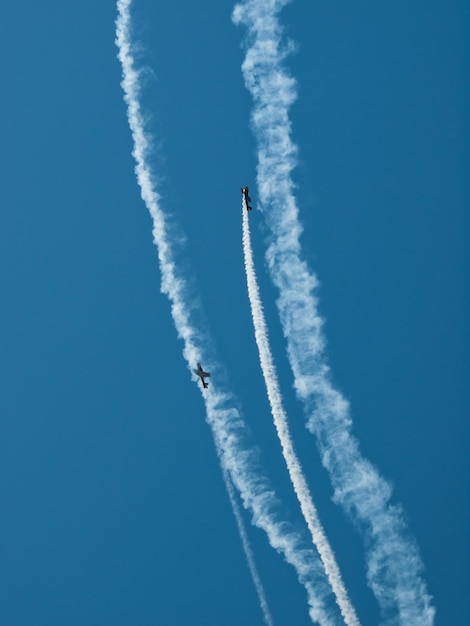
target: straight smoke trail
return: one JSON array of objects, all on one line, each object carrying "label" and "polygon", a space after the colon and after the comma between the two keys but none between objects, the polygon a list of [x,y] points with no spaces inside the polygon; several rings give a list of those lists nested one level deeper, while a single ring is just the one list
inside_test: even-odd
[{"label": "straight smoke trail", "polygon": [[[260,467],[257,450],[253,447],[245,424],[230,393],[216,390],[216,385],[212,385],[203,395],[208,423],[211,428],[223,475],[228,477],[239,492],[244,506],[251,511],[253,523],[266,532],[270,545],[284,556],[285,560],[293,566],[300,582],[306,588],[310,619],[322,626],[332,626],[336,622],[324,605],[330,593],[317,553],[306,544],[302,535],[287,522],[281,518],[279,501]],[[116,22],[116,43],[123,76],[122,85],[128,120],[134,144],[133,155],[136,162],[136,174],[142,197],[153,220],[153,236],[157,249],[162,280],[161,291],[167,295],[171,305],[171,313],[178,336],[183,340],[183,354],[189,369],[198,361],[208,365],[215,374],[219,368],[209,353],[207,338],[197,328],[192,318],[197,307],[189,295],[187,282],[178,272],[166,217],[160,206],[160,198],[156,190],[156,181],[149,165],[151,135],[147,132],[139,100],[141,87],[139,70],[135,66],[131,36],[130,0],[117,0],[118,16]],[[245,553],[249,561],[251,555]]]},{"label": "straight smoke trail", "polygon": [[278,307],[297,393],[304,404],[308,418],[307,427],[316,436],[323,464],[328,471],[333,485],[335,501],[340,504],[363,534],[367,548],[366,555],[368,583],[377,599],[387,623],[430,626],[434,621],[435,612],[422,577],[423,567],[417,546],[406,527],[401,507],[391,503],[391,488],[372,464],[362,457],[357,441],[351,433],[352,423],[347,402],[331,383],[330,370],[324,355],[324,338],[314,290],[319,282],[301,258],[300,236],[301,232],[291,173],[296,164],[297,148],[291,138],[290,107],[296,98],[295,80],[284,69],[283,62],[293,46],[282,42],[282,30],[277,15],[289,0],[246,0],[234,8],[233,22],[247,26],[249,46],[242,67],[245,83],[254,100],[252,126],[258,145],[258,169],[257,178],[260,199],[271,232],[271,239],[266,256],[272,281],[279,290]]},{"label": "straight smoke trail", "polygon": [[349,626],[359,626],[359,622],[355,611],[350,601],[345,587],[333,552],[326,536],[313,501],[299,461],[295,452],[288,424],[287,416],[284,410],[275,367],[269,343],[269,338],[254,265],[247,208],[243,199],[242,204],[243,244],[244,260],[249,298],[256,340],[258,348],[261,367],[276,430],[292,484],[300,505],[302,513],[312,536],[313,542],[318,551],[328,579],[345,622]]},{"label": "straight smoke trail", "polygon": [[[211,392],[205,400],[208,423],[211,427],[217,453],[223,473],[229,477],[240,493],[244,506],[252,512],[252,522],[266,532],[270,544],[274,549],[283,554],[286,561],[292,565],[297,572],[298,580],[306,589],[311,621],[324,626],[332,626],[337,622],[327,608],[330,593],[317,553],[313,552],[300,534],[293,529],[288,522],[282,520],[279,514],[280,504],[260,467],[256,450],[249,443],[244,423],[235,408],[224,405],[228,401],[233,405],[232,398],[221,393],[215,394]],[[250,561],[250,556],[245,552],[246,559]]]},{"label": "straight smoke trail", "polygon": [[264,620],[267,626],[274,626],[273,621],[262,582],[259,574],[246,530],[242,515],[236,499],[236,496],[233,485],[229,476],[226,472],[223,472],[224,481],[234,516],[236,521],[237,527],[242,544],[248,566],[258,597]]}]

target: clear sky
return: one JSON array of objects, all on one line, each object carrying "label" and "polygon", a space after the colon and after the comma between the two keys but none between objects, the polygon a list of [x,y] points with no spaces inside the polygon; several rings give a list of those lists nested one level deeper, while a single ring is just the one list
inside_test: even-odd
[{"label": "clear sky", "polygon": [[[4,6],[0,26],[2,89],[0,135],[2,211],[0,280],[2,285],[0,407],[0,623],[5,626],[258,625],[262,618],[224,486],[197,383],[189,377],[166,299],[160,292],[160,278],[150,219],[137,187],[115,38],[116,5],[111,1],[71,3],[25,1]],[[354,429],[363,453],[394,486],[394,501],[403,503],[409,529],[419,545],[438,626],[470,624],[468,464],[469,362],[469,8],[464,0],[381,3],[295,0],[280,16],[298,50],[285,62],[298,82],[299,97],[291,112],[293,137],[299,148],[299,164],[295,172],[304,256],[321,281],[319,295],[334,383],[351,403]],[[155,139],[154,166],[161,182],[162,208],[171,214],[185,238],[181,270],[190,276],[205,312],[208,330],[227,373],[224,383],[234,392],[261,452],[263,464],[285,505],[285,516],[300,526],[301,520],[274,432],[259,364],[246,291],[241,242],[240,185],[249,183],[254,207],[250,220],[260,288],[294,441],[323,523],[363,626],[379,623],[378,606],[366,584],[362,538],[331,499],[332,489],[296,398],[275,303],[277,294],[264,269],[266,226],[257,205],[255,141],[249,125],[252,102],[241,75],[243,29],[231,24],[232,2],[135,0],[133,15],[147,73],[143,101]],[[305,594],[292,569],[268,545],[264,533],[248,524],[248,532],[276,626],[309,625]]]}]

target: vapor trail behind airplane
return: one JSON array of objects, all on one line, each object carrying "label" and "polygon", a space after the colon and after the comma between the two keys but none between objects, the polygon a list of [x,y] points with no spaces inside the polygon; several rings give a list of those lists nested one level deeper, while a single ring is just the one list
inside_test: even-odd
[{"label": "vapor trail behind airplane", "polygon": [[243,241],[244,260],[249,298],[257,346],[259,353],[260,362],[276,431],[281,444],[282,451],[293,487],[300,504],[301,510],[321,559],[328,579],[345,622],[349,626],[359,626],[359,622],[355,611],[350,601],[345,587],[333,552],[326,536],[313,501],[300,463],[295,452],[279,387],[277,374],[270,347],[268,333],[253,260],[248,214],[243,199],[242,207]]},{"label": "vapor trail behind airplane", "polygon": [[[210,352],[208,339],[198,328],[192,317],[197,306],[188,293],[187,281],[178,271],[166,216],[160,207],[160,197],[156,190],[156,178],[149,164],[151,155],[151,135],[146,129],[139,98],[141,88],[139,71],[136,67],[131,40],[130,0],[117,0],[118,16],[116,23],[116,42],[123,75],[122,85],[128,120],[134,143],[133,155],[136,162],[136,174],[142,197],[153,219],[153,236],[157,249],[162,280],[161,291],[167,295],[171,305],[171,313],[178,336],[183,340],[183,354],[190,372],[194,364],[199,361],[211,368],[214,383],[203,394],[208,422],[211,428],[224,479],[227,475],[240,494],[244,506],[251,511],[253,523],[266,532],[270,545],[283,555],[295,569],[299,580],[306,588],[311,620],[323,626],[333,626],[334,620],[325,608],[323,600],[330,592],[316,552],[309,547],[300,533],[280,516],[281,506],[260,466],[257,452],[252,443],[233,396],[217,387],[215,373],[220,370]],[[246,553],[247,561],[252,557]]]},{"label": "vapor trail behind airplane", "polygon": [[264,588],[259,574],[246,530],[242,515],[237,501],[235,491],[232,483],[230,477],[227,472],[223,471],[224,484],[225,484],[235,519],[250,573],[257,593],[264,620],[267,626],[274,626],[272,617],[267,600]]},{"label": "vapor trail behind airplane", "polygon": [[291,47],[282,41],[282,28],[276,15],[289,0],[246,0],[236,6],[233,13],[233,22],[247,26],[249,46],[242,67],[245,83],[254,100],[252,123],[258,146],[258,175],[259,196],[272,237],[266,256],[272,281],[279,289],[278,307],[298,396],[303,400],[308,417],[308,428],[317,438],[323,464],[328,470],[334,489],[334,496],[365,536],[368,580],[386,618],[395,623],[429,626],[433,621],[435,612],[422,577],[423,568],[418,549],[406,527],[401,507],[390,503],[391,489],[372,464],[362,457],[357,441],[351,433],[351,419],[347,402],[332,385],[324,351],[324,339],[314,291],[318,282],[301,257],[300,236],[301,232],[291,173],[296,163],[297,148],[291,138],[289,108],[296,98],[295,80],[284,69],[283,62]]}]

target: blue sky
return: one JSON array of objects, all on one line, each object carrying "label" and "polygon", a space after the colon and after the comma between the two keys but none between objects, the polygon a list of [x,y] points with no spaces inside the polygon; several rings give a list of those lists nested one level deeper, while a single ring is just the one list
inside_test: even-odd
[{"label": "blue sky", "polygon": [[[262,624],[262,616],[245,561],[196,383],[188,375],[161,285],[150,220],[136,183],[115,41],[116,4],[83,2],[73,8],[51,1],[7,6],[0,28],[4,84],[1,127],[3,217],[0,275],[3,288],[0,463],[1,515],[0,620],[6,626],[82,624]],[[425,578],[436,608],[436,624],[467,624],[470,618],[468,544],[468,303],[469,167],[468,7],[462,2],[371,3],[295,1],[281,13],[282,23],[299,48],[286,62],[298,84],[299,97],[291,112],[293,137],[299,148],[299,164],[294,173],[303,234],[303,254],[321,281],[319,295],[334,383],[351,403],[354,429],[363,453],[394,486],[394,500],[402,503],[425,566]],[[263,464],[285,505],[285,515],[298,526],[302,523],[275,437],[254,340],[243,268],[239,186],[249,183],[255,207],[250,219],[259,282],[292,434],[324,526],[362,625],[379,623],[378,607],[365,581],[363,539],[331,500],[332,489],[296,397],[275,302],[277,294],[264,268],[266,225],[257,205],[255,140],[249,126],[252,102],[241,75],[243,29],[231,24],[231,2],[163,3],[136,0],[133,14],[147,72],[143,103],[155,138],[154,167],[159,176],[163,210],[170,212],[186,239],[180,270],[192,278],[206,316],[206,325],[226,372],[224,383],[234,392],[261,452]],[[267,545],[265,534],[248,524],[248,531],[275,624],[309,624],[305,594],[291,567]]]}]

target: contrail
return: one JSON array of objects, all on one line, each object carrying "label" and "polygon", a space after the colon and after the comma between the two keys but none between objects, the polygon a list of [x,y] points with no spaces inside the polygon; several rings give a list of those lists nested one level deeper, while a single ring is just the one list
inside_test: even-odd
[{"label": "contrail", "polygon": [[373,465],[361,456],[357,440],[351,433],[352,422],[347,401],[332,385],[330,371],[324,353],[325,342],[315,292],[318,280],[301,257],[300,236],[301,232],[291,173],[296,164],[297,146],[292,142],[289,109],[296,98],[296,83],[282,65],[292,46],[282,42],[282,30],[277,15],[289,0],[246,0],[234,8],[233,21],[248,28],[248,47],[242,68],[246,85],[254,100],[252,126],[258,145],[257,179],[260,199],[271,233],[271,239],[266,256],[272,281],[279,290],[278,307],[297,393],[303,402],[308,416],[307,426],[316,436],[323,464],[328,471],[334,488],[334,500],[341,505],[363,534],[367,550],[367,572],[368,582],[380,605],[386,624],[433,625],[435,611],[422,576],[423,568],[417,545],[407,529],[401,506],[391,503],[391,488]]},{"label": "contrail", "polygon": [[243,243],[244,259],[249,298],[253,321],[256,342],[258,347],[260,362],[276,431],[281,444],[282,451],[293,487],[300,504],[301,510],[311,534],[313,542],[318,551],[337,602],[345,622],[349,626],[359,626],[358,618],[350,601],[345,587],[333,552],[325,534],[303,473],[301,465],[295,452],[288,424],[287,416],[284,410],[275,367],[269,343],[268,332],[260,296],[253,259],[247,207],[244,199],[242,203],[243,229]]},{"label": "contrail", "polygon": [[[294,567],[299,581],[306,588],[310,619],[322,626],[332,626],[336,623],[331,610],[326,608],[331,594],[317,554],[305,541],[303,535],[281,518],[279,501],[260,467],[257,449],[253,446],[245,423],[236,407],[236,401],[232,394],[222,390],[212,383],[209,389],[203,393],[207,419],[212,431],[217,453],[224,476],[228,476],[239,492],[244,506],[251,511],[253,523],[266,532],[270,545],[276,550]],[[167,217],[160,207],[160,197],[156,189],[157,184],[150,166],[151,148],[151,134],[147,132],[139,98],[141,89],[140,72],[136,67],[131,40],[131,26],[130,7],[133,0],[117,0],[118,16],[116,22],[116,43],[123,76],[122,85],[134,147],[133,154],[136,164],[135,170],[142,197],[153,219],[153,236],[157,249],[162,280],[161,289],[170,301],[172,318],[178,335],[183,341],[183,355],[190,371],[196,362],[201,361],[213,372],[213,382],[220,367],[210,351],[208,338],[197,327],[192,317],[199,313],[196,304],[189,294],[187,281],[178,273]]]},{"label": "contrail", "polygon": [[259,600],[265,623],[269,626],[274,626],[272,617],[267,600],[265,592],[256,564],[240,509],[237,502],[233,485],[227,472],[223,472],[224,481],[236,522],[248,566]]}]

